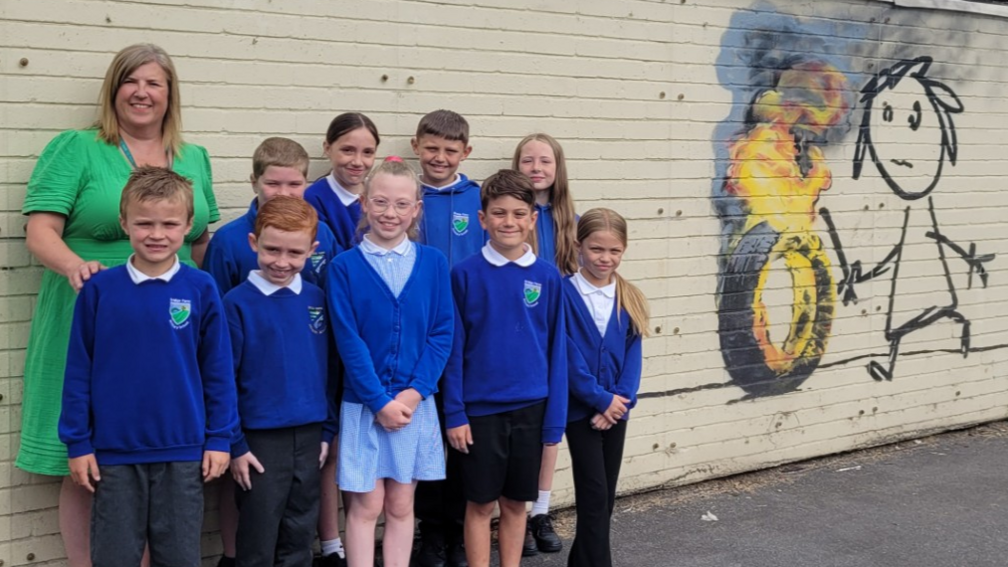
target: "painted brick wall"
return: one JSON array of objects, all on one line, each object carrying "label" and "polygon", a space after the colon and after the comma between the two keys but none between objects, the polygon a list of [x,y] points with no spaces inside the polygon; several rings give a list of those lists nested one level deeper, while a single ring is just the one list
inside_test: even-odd
[{"label": "painted brick wall", "polygon": [[[654,336],[646,340],[642,398],[629,430],[621,487],[624,492],[700,480],[1005,417],[1008,328],[1008,197],[1005,193],[1008,65],[1005,20],[990,16],[898,8],[876,1],[779,2],[738,0],[601,1],[514,0],[505,8],[489,1],[271,2],[267,0],[160,2],[37,0],[0,4],[0,560],[7,565],[63,563],[56,511],[58,484],[15,470],[25,346],[41,268],[26,251],[20,207],[35,158],[56,132],[89,124],[103,73],[115,51],[133,42],[154,41],[172,54],[181,77],[186,138],[207,147],[213,160],[215,191],[227,221],[241,213],[252,195],[247,180],[253,147],[266,135],[292,136],[319,158],[327,121],[343,110],[362,110],[375,120],[383,137],[380,154],[410,154],[408,139],[421,114],[443,106],[469,118],[475,150],[462,170],[478,180],[505,166],[518,138],[542,130],[563,141],[579,211],[604,204],[631,220],[631,245],[622,272],[642,287],[652,302]],[[884,261],[879,277],[856,284],[857,304],[835,290],[846,274],[835,242],[839,241],[854,279]],[[557,504],[572,502],[569,460],[562,453],[556,485]],[[204,555],[218,553],[213,505],[208,511]],[[868,133],[888,182],[857,134],[869,105]],[[900,340],[891,373],[886,319]],[[886,68],[890,78],[866,98],[860,93]],[[929,196],[908,200],[898,195],[933,183]],[[873,361],[892,377],[876,381],[867,370]],[[822,209],[828,208],[837,239],[830,238]],[[316,160],[311,175],[325,174],[325,162]],[[852,174],[858,156],[864,164],[858,179]]]}]

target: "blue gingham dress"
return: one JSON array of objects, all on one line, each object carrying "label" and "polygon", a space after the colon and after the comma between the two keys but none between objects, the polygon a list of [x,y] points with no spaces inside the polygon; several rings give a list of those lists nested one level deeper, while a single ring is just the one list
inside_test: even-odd
[{"label": "blue gingham dress", "polygon": [[[405,484],[418,480],[440,480],[445,478],[445,458],[438,417],[433,396],[429,396],[420,402],[407,426],[395,432],[386,431],[376,420],[375,414],[364,404],[342,402],[339,441],[339,459],[337,482],[342,490],[361,493],[373,491],[377,479],[387,478]],[[411,273],[416,259],[415,245],[407,240],[392,250],[384,250],[365,240],[360,246],[369,265],[374,268],[397,298]]]}]

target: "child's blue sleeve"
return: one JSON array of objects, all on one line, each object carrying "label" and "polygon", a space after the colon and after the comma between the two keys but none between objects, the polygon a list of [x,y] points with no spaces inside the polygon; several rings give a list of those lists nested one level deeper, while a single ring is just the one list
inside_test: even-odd
[{"label": "child's blue sleeve", "polygon": [[434,294],[432,298],[431,319],[427,331],[427,336],[425,345],[412,374],[409,386],[417,391],[425,398],[437,391],[437,383],[444,370],[449,357],[453,349],[453,332],[455,320],[455,311],[450,282],[450,276],[447,260],[441,252],[433,248],[426,248],[423,253],[432,254],[436,261],[436,279],[432,282]]},{"label": "child's blue sleeve", "polygon": [[626,408],[631,409],[636,405],[638,392],[641,380],[642,368],[642,335],[633,331],[632,324],[626,342],[626,351],[623,367],[616,378],[615,393],[630,400]]},{"label": "child's blue sleeve", "polygon": [[[234,373],[236,380],[240,374],[244,348],[244,323],[242,315],[235,302],[225,296],[224,307],[231,344]],[[230,452],[232,459],[241,456],[250,451],[241,427],[241,420],[239,415],[237,425],[232,435]]]},{"label": "child's blue sleeve", "polygon": [[[335,347],[332,324],[327,325],[327,334],[326,343],[327,347],[326,360],[326,372],[327,382],[326,386],[327,416],[326,420],[323,424],[323,431],[322,440],[331,446],[338,432],[339,424],[339,413],[341,393],[340,388],[342,381],[342,366]],[[326,306],[327,312],[324,316],[330,321],[331,309]],[[330,447],[330,452],[336,449]]]},{"label": "child's blue sleeve", "polygon": [[206,413],[205,450],[230,452],[232,438],[239,426],[235,374],[235,362],[233,356],[229,330],[221,298],[214,291],[213,286],[207,285],[203,291],[203,315],[200,324],[200,341],[198,347],[198,356]]},{"label": "child's blue sleeve", "polygon": [[344,263],[334,263],[330,266],[328,279],[329,285],[326,291],[327,302],[331,315],[333,331],[337,347],[345,369],[344,377],[345,383],[375,415],[394,399],[386,391],[376,373],[369,347],[360,336],[350,292],[353,288],[350,276]]},{"label": "child's blue sleeve", "polygon": [[[578,298],[572,299],[569,293],[564,293],[565,309],[565,319],[568,366],[568,380],[570,392],[574,397],[593,408],[600,413],[604,412],[612,402],[613,394],[605,390],[599,382],[597,376],[592,374],[589,366],[576,341],[571,333],[574,328],[576,308],[569,302],[582,299]],[[569,285],[565,280],[564,285]]]},{"label": "child's blue sleeve", "polygon": [[317,238],[319,242],[319,246],[317,251],[323,254],[323,262],[321,266],[313,267],[314,275],[314,283],[325,291],[328,277],[329,267],[337,255],[341,253],[344,249],[338,242],[331,229],[327,225],[319,223]]},{"label": "child's blue sleeve", "polygon": [[561,286],[564,282],[557,273],[549,292],[551,310],[549,320],[549,374],[548,379],[549,391],[543,424],[542,443],[560,443],[566,427],[567,411],[569,391],[568,386],[567,335],[565,323],[565,312]]},{"label": "child's blue sleeve", "polygon": [[91,441],[92,434],[91,413],[91,372],[93,359],[95,326],[96,320],[95,313],[98,301],[98,293],[94,284],[89,282],[85,284],[76,300],[71,327],[62,395],[62,408],[58,423],[58,433],[60,441],[66,445],[69,459],[95,453]]},{"label": "child's blue sleeve", "polygon": [[225,238],[214,235],[209,242],[201,268],[212,276],[218,288],[220,297],[225,295],[242,280],[242,275],[238,273],[239,269],[232,253],[228,248],[228,243]]},{"label": "child's blue sleeve", "polygon": [[464,305],[466,295],[464,277],[459,270],[452,270],[451,275],[451,287],[453,296],[454,328],[451,352],[445,369],[442,395],[444,404],[446,428],[453,428],[468,424],[463,395],[463,375],[466,335],[461,310]]}]

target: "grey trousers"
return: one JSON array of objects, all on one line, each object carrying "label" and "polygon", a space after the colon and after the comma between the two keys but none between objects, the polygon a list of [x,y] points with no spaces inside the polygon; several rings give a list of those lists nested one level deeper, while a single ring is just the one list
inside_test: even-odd
[{"label": "grey trousers", "polygon": [[99,466],[101,481],[97,483],[91,514],[91,558],[94,567],[136,567],[140,565],[145,545],[149,544],[151,567],[198,567],[201,559],[200,542],[204,506],[201,462],[170,462],[147,464]]},{"label": "grey trousers", "polygon": [[322,433],[321,423],[295,427],[266,430],[244,430],[245,436],[250,449],[266,471],[262,474],[252,470],[251,491],[244,491],[236,483],[236,501],[239,511],[236,547],[236,567],[309,567],[312,563],[312,543],[314,539],[319,512],[320,492],[320,477],[319,462]]}]

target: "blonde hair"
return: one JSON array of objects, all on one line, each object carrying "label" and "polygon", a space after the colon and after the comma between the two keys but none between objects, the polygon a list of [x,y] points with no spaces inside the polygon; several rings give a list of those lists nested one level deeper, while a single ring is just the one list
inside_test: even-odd
[{"label": "blonde hair", "polygon": [[166,76],[169,93],[166,112],[162,124],[162,139],[165,149],[174,156],[178,155],[183,142],[181,132],[182,126],[179,89],[176,71],[170,57],[161,47],[151,44],[137,44],[126,47],[117,53],[107,70],[99,95],[99,116],[95,124],[99,131],[99,137],[108,144],[117,145],[121,142],[118,119],[115,107],[115,100],[119,89],[128,77],[138,68],[148,63],[155,62],[161,67]]},{"label": "blonde hair", "polygon": [[[646,338],[649,334],[649,309],[648,302],[644,294],[635,286],[620,276],[618,272],[614,272],[616,286],[617,318],[622,308],[626,311],[637,334]],[[627,244],[627,224],[625,219],[614,211],[604,208],[593,208],[585,213],[580,219],[577,225],[577,241],[582,244],[588,237],[597,232],[607,231],[613,234],[625,248]]]},{"label": "blonde hair", "polygon": [[[409,178],[417,188],[415,198],[419,204],[422,200],[422,187],[418,176],[410,167],[397,156],[388,156],[379,166],[375,167],[365,179],[361,198],[365,200],[369,198],[371,187],[375,179],[380,175],[396,176]],[[423,212],[422,208],[407,230],[407,237],[411,240],[416,240],[418,236],[418,228]],[[357,230],[358,235],[366,234],[370,228],[366,214],[362,214],[358,223]]]},{"label": "blonde hair", "polygon": [[[544,133],[536,133],[527,136],[520,141],[515,150],[512,162],[512,169],[519,171],[521,152],[524,146],[532,141],[538,141],[549,145],[553,151],[556,167],[554,184],[549,190],[549,201],[552,207],[555,226],[555,263],[562,275],[574,274],[579,268],[575,234],[576,230],[575,208],[569,186],[563,150],[559,143],[552,137]],[[537,231],[532,231],[527,241],[538,255]]]},{"label": "blonde hair", "polygon": [[194,200],[192,184],[189,180],[174,172],[165,168],[149,166],[142,166],[134,169],[120,195],[120,215],[121,219],[127,219],[127,211],[130,204],[135,203],[155,201],[168,201],[182,204],[186,209],[188,219],[192,220],[194,216]]}]

